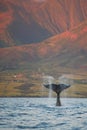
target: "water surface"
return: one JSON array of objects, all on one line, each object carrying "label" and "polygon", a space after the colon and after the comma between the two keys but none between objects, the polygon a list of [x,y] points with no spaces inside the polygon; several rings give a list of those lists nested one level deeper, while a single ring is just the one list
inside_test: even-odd
[{"label": "water surface", "polygon": [[62,105],[61,107],[57,107],[55,106],[56,98],[50,98],[52,99],[46,98],[0,98],[0,130],[23,130],[21,129],[28,130],[87,130],[87,99],[85,98],[63,98],[61,99]]}]

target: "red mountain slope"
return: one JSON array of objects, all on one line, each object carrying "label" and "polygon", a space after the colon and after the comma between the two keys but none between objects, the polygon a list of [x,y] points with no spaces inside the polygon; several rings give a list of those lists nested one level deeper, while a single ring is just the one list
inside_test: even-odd
[{"label": "red mountain slope", "polygon": [[40,43],[36,44],[27,45],[11,47],[7,48],[0,48],[0,64],[2,68],[12,68],[23,65],[22,64],[22,63],[29,64],[36,62],[37,63],[42,64],[40,61],[44,60],[43,64],[45,64],[45,59],[50,65],[50,62],[56,63],[60,66],[68,66],[66,65],[73,67],[77,67],[79,63],[79,67],[84,66],[87,64],[87,24],[86,20],[85,22],[81,24],[77,27],[76,27],[72,30],[71,31],[67,31],[59,35],[56,35]]},{"label": "red mountain slope", "polygon": [[38,0],[25,0],[27,1],[21,0],[14,0],[16,1],[8,0],[4,0],[0,2],[0,45],[2,47],[8,46],[19,45],[26,43],[35,43],[43,40],[49,37],[66,31],[72,29],[76,26],[82,22],[87,19],[87,1],[85,0],[45,0],[41,2]]}]

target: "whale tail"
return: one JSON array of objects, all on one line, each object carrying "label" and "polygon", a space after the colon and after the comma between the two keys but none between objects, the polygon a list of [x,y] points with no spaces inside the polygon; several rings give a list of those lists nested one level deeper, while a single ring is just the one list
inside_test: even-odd
[{"label": "whale tail", "polygon": [[60,95],[60,93],[57,93],[57,97],[56,106],[61,106]]},{"label": "whale tail", "polygon": [[50,89],[50,85],[51,87],[51,88],[55,93],[56,91],[57,97],[56,107],[57,106],[61,106],[60,95],[61,92],[65,89],[69,88],[71,86],[68,84],[69,85],[65,84],[57,84],[59,85],[55,84],[44,84],[44,86],[49,89]]}]

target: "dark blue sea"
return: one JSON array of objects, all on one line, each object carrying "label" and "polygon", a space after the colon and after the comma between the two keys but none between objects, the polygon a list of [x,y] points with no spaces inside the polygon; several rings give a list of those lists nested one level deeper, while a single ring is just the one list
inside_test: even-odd
[{"label": "dark blue sea", "polygon": [[62,106],[60,107],[55,106],[56,100],[56,98],[17,98],[0,98],[0,130],[87,130],[87,99],[85,98],[61,98]]}]

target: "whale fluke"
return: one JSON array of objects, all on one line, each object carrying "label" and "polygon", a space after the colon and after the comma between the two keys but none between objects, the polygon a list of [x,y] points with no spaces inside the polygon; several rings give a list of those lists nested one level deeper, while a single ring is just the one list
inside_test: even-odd
[{"label": "whale fluke", "polygon": [[[69,88],[71,86],[68,84],[44,84],[45,87],[49,89],[52,89],[55,93],[56,91],[57,97],[56,107],[57,106],[61,106],[60,95],[61,92],[65,89]],[[51,87],[50,88],[50,86],[51,86]]]}]

